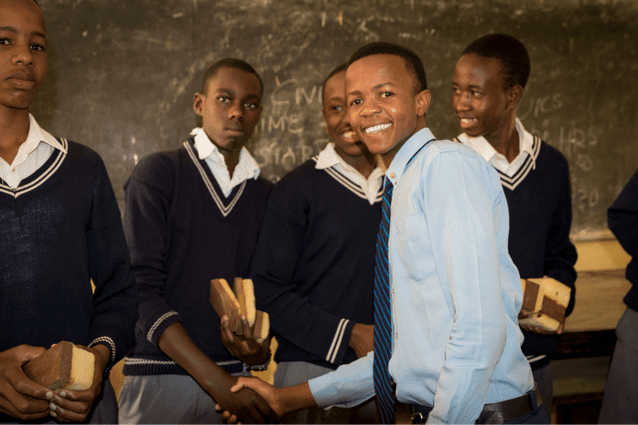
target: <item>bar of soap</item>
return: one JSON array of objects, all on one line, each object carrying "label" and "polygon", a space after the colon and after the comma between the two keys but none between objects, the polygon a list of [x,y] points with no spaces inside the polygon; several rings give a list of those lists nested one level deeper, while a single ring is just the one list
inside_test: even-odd
[{"label": "bar of soap", "polygon": [[56,392],[62,389],[79,390],[85,390],[91,387],[93,381],[95,357],[91,352],[82,349],[67,341],[62,341],[41,355],[23,365],[23,369],[27,377],[35,382]]},{"label": "bar of soap", "polygon": [[530,326],[539,327],[548,331],[556,331],[561,323],[564,321],[566,309],[570,300],[571,290],[572,289],[552,278],[536,278],[532,279],[521,279],[524,293],[523,309],[533,314],[527,318],[519,319],[519,324],[525,326]]}]

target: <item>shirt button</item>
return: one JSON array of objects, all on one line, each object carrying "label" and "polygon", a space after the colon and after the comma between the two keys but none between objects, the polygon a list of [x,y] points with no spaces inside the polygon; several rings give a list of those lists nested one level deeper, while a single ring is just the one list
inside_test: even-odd
[{"label": "shirt button", "polygon": [[393,178],[395,177],[395,173],[391,173],[390,177]]}]

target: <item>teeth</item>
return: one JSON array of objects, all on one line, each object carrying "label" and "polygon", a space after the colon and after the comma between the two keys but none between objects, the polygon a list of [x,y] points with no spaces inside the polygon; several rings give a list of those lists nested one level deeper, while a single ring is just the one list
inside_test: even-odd
[{"label": "teeth", "polygon": [[367,134],[369,134],[384,130],[390,127],[392,125],[389,123],[385,123],[387,124],[381,124],[371,127],[370,127],[365,130]]},{"label": "teeth", "polygon": [[462,118],[461,121],[462,124],[467,124],[471,123],[475,121],[475,119],[471,118]]},{"label": "teeth", "polygon": [[342,137],[347,138],[353,138],[355,135],[354,131],[347,131],[343,133],[342,132]]}]

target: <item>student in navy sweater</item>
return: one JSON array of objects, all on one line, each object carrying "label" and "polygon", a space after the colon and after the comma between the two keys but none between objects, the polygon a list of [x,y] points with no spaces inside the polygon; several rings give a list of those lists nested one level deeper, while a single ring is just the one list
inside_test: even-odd
[{"label": "student in navy sweater", "polygon": [[235,277],[246,277],[266,208],[266,202],[272,184],[259,176],[259,167],[244,146],[251,136],[260,117],[263,85],[256,71],[246,62],[236,59],[224,59],[211,65],[204,77],[201,92],[194,95],[194,110],[202,119],[202,128],[196,128],[178,150],[153,154],[141,161],[126,184],[125,231],[140,295],[139,318],[134,349],[124,363],[125,381],[120,399],[120,423],[221,423],[214,402],[236,409],[243,422],[263,421],[261,413],[269,414],[270,409],[252,390],[237,396],[228,391],[237,378],[230,375],[247,373],[242,362],[260,365],[269,359],[269,339],[259,345],[251,336],[253,331],[244,323],[244,338],[236,338],[225,348],[220,337],[220,320],[209,301],[211,279],[224,278],[231,283]]},{"label": "student in navy sweater", "polygon": [[638,423],[638,267],[638,170],[632,177],[608,211],[608,226],[625,250],[632,258],[626,269],[626,278],[631,282],[632,287],[623,299],[627,307],[616,328],[617,341],[615,346],[598,423]]},{"label": "student in navy sweater", "polygon": [[[345,103],[345,64],[333,70],[323,85],[323,112],[331,142],[318,156],[307,161],[278,182],[270,196],[263,228],[256,250],[250,274],[254,281],[258,309],[268,312],[273,330],[277,338],[275,385],[282,387],[298,384],[326,373],[367,354],[373,347],[373,286],[375,242],[380,220],[383,171],[376,166],[377,160],[358,139],[350,126]],[[292,413],[282,418],[283,423],[378,423],[376,403],[371,402],[353,409],[335,408],[328,410],[313,408]]]},{"label": "student in navy sweater", "polygon": [[[466,48],[456,66],[453,81],[453,105],[464,133],[458,136],[458,140],[482,155],[498,171],[508,204],[510,219],[509,252],[522,278],[552,277],[572,289],[567,315],[573,311],[576,273],[574,267],[577,257],[575,248],[569,239],[572,216],[569,169],[565,157],[556,149],[527,132],[516,116],[516,109],[521,99],[530,71],[530,60],[525,46],[516,38],[502,34],[492,34],[477,39]],[[529,361],[543,397],[543,404],[549,415],[552,399],[552,374],[550,354],[556,350],[555,338],[540,329],[525,327],[523,331],[525,337],[522,349]],[[564,323],[556,331],[561,334]]]},{"label": "student in navy sweater", "polygon": [[[117,405],[107,372],[132,346],[137,303],[137,295],[118,207],[104,164],[97,153],[80,144],[54,137],[40,127],[28,110],[47,72],[46,29],[42,12],[34,0],[0,0],[0,422],[47,421],[110,423],[117,421]],[[28,379],[20,366],[44,352],[52,345],[64,340],[82,346],[96,356],[92,388],[84,391],[63,390],[56,394]]]}]

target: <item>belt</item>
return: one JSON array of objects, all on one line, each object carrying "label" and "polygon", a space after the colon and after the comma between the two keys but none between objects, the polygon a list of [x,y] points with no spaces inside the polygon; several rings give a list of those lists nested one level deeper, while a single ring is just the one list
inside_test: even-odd
[{"label": "belt", "polygon": [[[528,392],[524,395],[513,399],[495,403],[485,404],[477,423],[487,423],[482,421],[495,415],[502,421],[510,420],[526,414],[532,412],[542,404],[542,399],[539,388],[535,384],[533,389]],[[432,408],[431,406],[411,405],[412,414],[411,417],[413,424],[420,423],[425,423]]]}]

